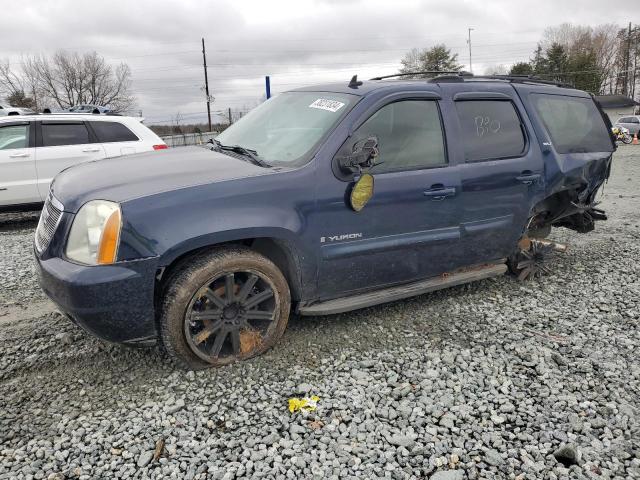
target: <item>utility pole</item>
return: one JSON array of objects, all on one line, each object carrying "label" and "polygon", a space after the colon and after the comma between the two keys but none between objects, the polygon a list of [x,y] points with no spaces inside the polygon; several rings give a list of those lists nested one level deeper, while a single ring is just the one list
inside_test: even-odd
[{"label": "utility pole", "polygon": [[469,47],[469,69],[470,73],[473,73],[472,60],[472,51],[471,36],[471,32],[475,29],[471,28],[468,28],[468,38],[467,42]]},{"label": "utility pole", "polygon": [[266,99],[268,100],[271,96],[270,77],[271,76],[265,76],[265,86],[266,92],[265,90]]},{"label": "utility pole", "polygon": [[233,124],[232,123],[232,114],[230,106],[228,109],[228,117],[229,125]]},{"label": "utility pole", "polygon": [[634,29],[634,41],[633,64],[633,72],[631,94],[631,98],[635,98],[638,67],[637,61],[638,59],[638,47],[640,36],[640,31],[637,26]]},{"label": "utility pole", "polygon": [[212,130],[210,103],[211,97],[210,97],[208,81],[208,76],[206,60],[205,41],[202,37],[202,47],[203,61],[204,71],[205,85],[205,89],[207,104],[208,126],[208,131],[211,132]]}]

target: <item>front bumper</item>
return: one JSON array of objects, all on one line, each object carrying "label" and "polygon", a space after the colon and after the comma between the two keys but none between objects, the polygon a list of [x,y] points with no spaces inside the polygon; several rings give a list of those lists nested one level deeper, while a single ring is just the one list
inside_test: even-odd
[{"label": "front bumper", "polygon": [[40,284],[45,293],[67,314],[81,327],[98,337],[111,342],[139,344],[154,342],[157,337],[154,304],[154,289],[157,264],[157,259],[153,258],[101,266],[83,266],[55,257],[42,260],[36,253],[37,270]]}]

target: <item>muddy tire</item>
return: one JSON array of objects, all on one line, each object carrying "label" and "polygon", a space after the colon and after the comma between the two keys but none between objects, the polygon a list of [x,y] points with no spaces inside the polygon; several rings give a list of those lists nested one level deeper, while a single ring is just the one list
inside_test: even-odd
[{"label": "muddy tire", "polygon": [[162,345],[167,354],[184,367],[191,369],[200,369],[220,366],[259,355],[275,344],[285,331],[290,312],[290,294],[287,282],[280,270],[268,259],[244,247],[225,247],[193,258],[181,266],[169,281],[162,300],[159,321],[159,334]]}]

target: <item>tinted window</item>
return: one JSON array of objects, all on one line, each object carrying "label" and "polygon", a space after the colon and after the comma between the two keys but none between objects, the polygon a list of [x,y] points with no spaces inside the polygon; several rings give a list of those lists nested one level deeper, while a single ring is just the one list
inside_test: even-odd
[{"label": "tinted window", "polygon": [[462,140],[464,145],[466,161],[476,161],[514,157],[523,154],[525,147],[525,139],[519,117],[511,101],[495,100],[456,101],[456,107],[462,131]]},{"label": "tinted window", "polygon": [[630,119],[631,118],[623,117],[625,118],[620,118],[618,121],[618,123],[629,123]]},{"label": "tinted window", "polygon": [[374,135],[378,138],[378,146],[380,154],[377,160],[380,164],[374,167],[371,171],[377,173],[425,168],[444,165],[447,163],[445,152],[443,134],[438,107],[435,101],[425,101],[413,100],[392,103],[383,107],[358,128],[355,134],[355,141]]},{"label": "tinted window", "polygon": [[139,141],[138,137],[125,126],[117,122],[99,122],[93,121],[91,125],[99,141],[105,143],[118,142]]},{"label": "tinted window", "polygon": [[534,107],[542,120],[550,136],[556,151],[562,153],[609,152],[614,151],[609,132],[595,103],[589,98],[585,98],[556,95],[532,94],[532,99]]},{"label": "tinted window", "polygon": [[88,130],[83,123],[72,124],[68,123],[62,124],[54,124],[44,123],[41,125],[43,146],[57,146],[68,145],[85,144],[90,143]]},{"label": "tinted window", "polygon": [[630,117],[632,118],[628,119],[629,123],[640,123],[640,119],[639,121],[638,118],[634,117]]},{"label": "tinted window", "polygon": [[26,148],[28,145],[28,135],[29,125],[13,125],[11,126],[6,126],[0,127],[0,150]]}]

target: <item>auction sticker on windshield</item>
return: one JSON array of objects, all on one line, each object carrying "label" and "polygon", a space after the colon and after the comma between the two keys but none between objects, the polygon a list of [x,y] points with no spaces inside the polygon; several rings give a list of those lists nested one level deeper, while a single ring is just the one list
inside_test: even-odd
[{"label": "auction sticker on windshield", "polygon": [[325,99],[319,98],[309,105],[310,108],[316,108],[325,110],[330,111],[335,113],[346,104],[335,100]]}]

